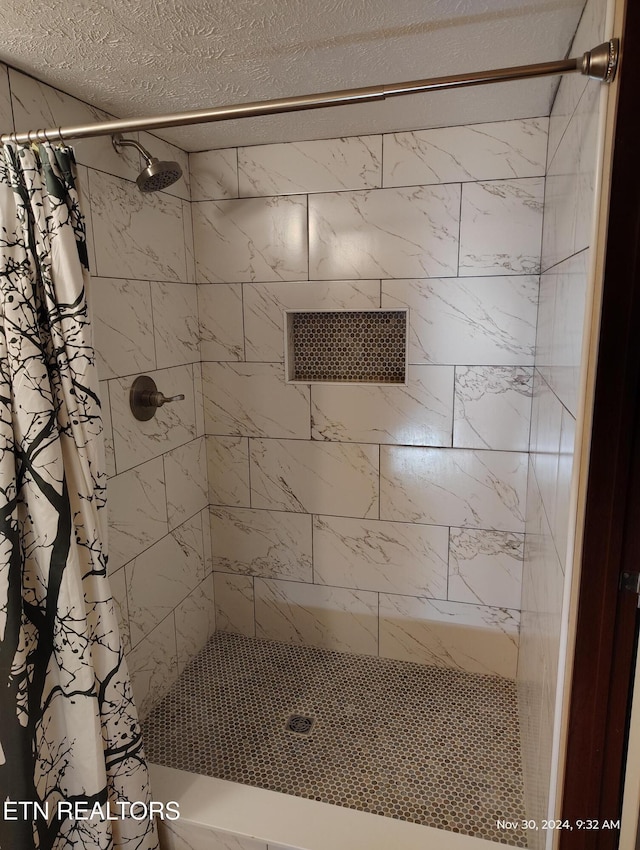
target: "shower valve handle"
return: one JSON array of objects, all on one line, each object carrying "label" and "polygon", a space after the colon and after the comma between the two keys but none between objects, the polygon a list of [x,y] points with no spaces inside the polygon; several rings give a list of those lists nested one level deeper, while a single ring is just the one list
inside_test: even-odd
[{"label": "shower valve handle", "polygon": [[142,421],[148,420],[154,417],[157,409],[170,402],[185,400],[185,394],[178,394],[168,397],[158,390],[156,385],[152,378],[148,376],[139,376],[134,382],[130,391],[130,408],[135,418]]}]

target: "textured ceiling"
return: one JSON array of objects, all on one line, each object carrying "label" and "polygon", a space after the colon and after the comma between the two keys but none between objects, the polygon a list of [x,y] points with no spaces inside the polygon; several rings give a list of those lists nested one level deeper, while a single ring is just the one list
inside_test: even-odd
[{"label": "textured ceiling", "polygon": [[[2,35],[0,59],[120,117],[164,113],[448,74],[563,58],[568,50],[585,0],[135,0],[0,0]],[[235,145],[320,138],[548,114],[556,82],[546,79],[389,99],[381,102],[161,131],[157,134],[190,151]]]}]

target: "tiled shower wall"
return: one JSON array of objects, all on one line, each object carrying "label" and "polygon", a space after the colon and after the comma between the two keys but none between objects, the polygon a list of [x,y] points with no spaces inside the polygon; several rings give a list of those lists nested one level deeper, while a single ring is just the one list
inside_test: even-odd
[{"label": "tiled shower wall", "polygon": [[[515,677],[517,662],[528,450],[548,119],[537,118],[464,127],[212,151],[190,155],[213,555],[217,628],[247,635]],[[373,309],[409,307],[409,365],[407,386],[287,384],[283,373],[283,309]]]},{"label": "tiled shower wall", "polygon": [[[210,566],[205,453],[202,408],[196,289],[194,281],[187,154],[148,134],[131,134],[160,158],[180,160],[186,177],[162,193],[142,196],[134,182],[140,169],[139,154],[127,148],[123,157],[115,152],[108,137],[75,143],[88,237],[92,279],[91,298],[108,455],[109,569],[137,703],[142,716],[170,685],[213,630],[213,583]],[[111,116],[12,69],[0,66],[0,123],[3,130],[96,122]],[[149,373],[166,394],[185,393],[186,401],[162,408],[154,420],[137,424],[128,410],[128,392],[135,375]]]},{"label": "tiled shower wall", "polygon": [[[550,118],[542,251],[542,268],[536,349],[522,603],[521,639],[518,675],[527,817],[539,821],[548,816],[549,786],[552,764],[552,745],[561,623],[568,615],[562,608],[566,564],[573,550],[568,534],[573,507],[571,492],[576,420],[579,415],[579,399],[581,352],[590,317],[585,318],[589,280],[590,245],[596,186],[598,124],[604,105],[602,84],[577,76],[567,76],[561,82]],[[605,40],[606,0],[588,0],[570,55],[577,55]],[[529,832],[530,847],[542,848],[544,832]]]}]

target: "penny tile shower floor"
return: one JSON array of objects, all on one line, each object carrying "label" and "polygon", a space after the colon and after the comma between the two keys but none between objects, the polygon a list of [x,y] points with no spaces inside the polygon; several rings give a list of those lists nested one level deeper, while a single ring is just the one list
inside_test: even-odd
[{"label": "penny tile shower floor", "polygon": [[[148,759],[163,765],[518,846],[527,847],[524,832],[497,829],[498,818],[521,822],[524,814],[515,686],[508,680],[438,668],[216,633],[144,723],[144,740]],[[308,725],[302,718],[314,718],[308,734],[286,730],[291,717],[293,727],[303,729]]]}]

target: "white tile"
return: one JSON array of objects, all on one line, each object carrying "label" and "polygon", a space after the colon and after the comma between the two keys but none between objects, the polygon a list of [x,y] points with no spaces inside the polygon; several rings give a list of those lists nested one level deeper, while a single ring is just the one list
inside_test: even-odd
[{"label": "white tile", "polygon": [[206,436],[209,497],[209,503],[216,505],[224,505],[240,507],[249,507],[250,501],[248,439],[244,437],[226,437]]},{"label": "white tile", "polygon": [[134,646],[154,629],[198,584],[204,578],[201,519],[198,514],[149,548],[126,566],[127,590],[132,642]]},{"label": "white tile", "polygon": [[312,437],[317,440],[348,441],[413,445],[451,446],[452,423],[453,367],[441,366],[410,366],[407,386],[315,385],[311,386]]},{"label": "white tile", "polygon": [[187,519],[203,509],[208,503],[207,460],[205,438],[200,437],[163,455],[166,485],[168,522],[171,529],[175,528]]},{"label": "white tile", "polygon": [[457,274],[460,185],[350,192],[328,193],[309,197],[309,269],[311,279],[389,278],[394,277],[426,277]]},{"label": "white tile", "polygon": [[216,831],[196,824],[180,820],[172,822],[164,821],[160,823],[158,829],[162,845],[162,850],[268,850],[267,845],[263,842],[225,832]]},{"label": "white tile", "polygon": [[284,365],[263,363],[203,363],[203,381],[205,405],[205,425],[208,434],[241,436],[310,439],[309,387],[302,385],[285,384]]},{"label": "white tile", "polygon": [[192,206],[197,278],[198,282],[226,282],[286,280],[298,280],[308,277],[307,238],[307,208],[306,197],[285,196],[276,198],[201,202]]},{"label": "white tile", "polygon": [[156,368],[150,286],[148,281],[122,280],[92,277],[91,296],[95,345],[98,371],[101,379],[105,379],[144,372]]},{"label": "white tile", "polygon": [[[182,171],[182,176],[173,184],[165,188],[163,192],[180,198],[188,202],[191,196],[190,187],[189,156],[184,150],[158,137],[142,131],[139,135],[139,143],[148,150],[151,155],[161,161],[177,162]],[[141,155],[139,170],[146,167],[146,162]]]},{"label": "white tile", "polygon": [[178,667],[181,672],[191,659],[195,657],[215,630],[215,613],[213,579],[210,574],[175,608],[175,615]]},{"label": "white tile", "polygon": [[200,359],[200,353],[197,295],[195,284],[152,282],[150,286],[153,309],[153,322],[157,368],[165,368],[193,362]]},{"label": "white tile", "polygon": [[130,410],[129,399],[133,378],[113,379],[110,388],[117,470],[125,470],[188,442],[196,437],[195,412],[193,392],[193,376],[190,366],[179,366],[174,368],[146,373],[155,381],[159,391],[168,396],[184,394],[186,399],[166,404],[159,408],[152,419],[145,421],[136,420]]},{"label": "white tile", "polygon": [[384,657],[457,669],[469,672],[515,678],[518,652],[518,612],[505,609],[431,600],[404,596],[380,594],[380,656]]},{"label": "white tile", "polygon": [[236,361],[244,359],[244,343],[242,285],[238,284],[202,284],[197,287],[199,322],[200,320],[201,356],[203,361]]},{"label": "white tile", "polygon": [[533,365],[537,312],[538,278],[534,276],[463,278],[459,279],[409,280],[382,281],[382,308],[405,306],[410,308],[409,363],[495,365]]},{"label": "white tile", "polygon": [[252,577],[214,572],[214,590],[216,617],[216,628],[220,631],[236,633],[251,637],[255,637],[254,598],[254,581]]},{"label": "white tile", "polygon": [[212,548],[209,507],[208,506],[200,512],[203,541],[203,558],[204,572],[205,576],[212,574]]},{"label": "white tile", "polygon": [[8,69],[6,65],[0,63],[0,122],[3,127],[7,128],[6,133],[15,129],[13,123],[13,116],[9,84]]},{"label": "white tile", "polygon": [[456,366],[453,443],[454,447],[473,448],[483,448],[508,451],[528,451],[533,377],[533,368],[501,366],[487,367],[470,367]]},{"label": "white tile", "polygon": [[131,647],[130,625],[129,620],[126,586],[125,570],[121,569],[116,572],[109,575],[109,581],[114,603],[114,607],[124,653],[128,653]]},{"label": "white tile", "polygon": [[422,522],[433,524],[518,532],[523,532],[526,489],[526,453],[455,449],[381,446],[380,514],[383,519]]},{"label": "white tile", "polygon": [[591,240],[591,231],[597,159],[597,144],[601,87],[586,87],[548,170],[542,250],[542,268],[547,269],[588,246]]},{"label": "white tile", "polygon": [[[86,166],[78,165],[77,170],[76,189],[78,193],[81,212],[84,218],[86,233],[86,241],[88,256],[89,268],[90,274],[95,274],[96,268],[95,244],[91,211],[90,194],[90,185],[89,170]],[[91,304],[91,288],[88,288],[88,296]]]},{"label": "white tile", "polygon": [[535,473],[547,516],[554,517],[556,512],[558,470],[563,406],[544,380],[536,373],[534,380],[534,390],[532,416],[536,426],[532,428],[531,457]]},{"label": "white tile", "polygon": [[378,646],[378,598],[376,593],[313,585],[303,583],[255,579],[256,609],[256,637],[289,643],[323,647],[327,649],[372,655],[376,655]]},{"label": "white tile", "polygon": [[313,538],[314,583],[358,589],[446,599],[447,590],[448,528],[408,523],[349,519],[325,516],[314,517]]},{"label": "white tile", "polygon": [[116,473],[111,414],[109,392],[109,385],[107,381],[99,381],[99,391],[101,406],[101,413],[103,425],[103,434],[105,453],[105,463],[106,473],[108,477],[113,477]]},{"label": "white tile", "polygon": [[[33,128],[96,123],[113,118],[109,114],[14,69],[9,69],[13,109],[17,131],[22,132]],[[78,140],[73,140],[72,144],[77,160],[80,164],[131,180],[135,179],[139,171],[138,165],[139,159],[137,151],[130,147],[125,148],[121,156],[115,151],[109,136]],[[138,140],[138,133],[131,133],[126,137]]]},{"label": "white tile", "polygon": [[463,602],[520,610],[521,602],[522,565],[524,546],[524,535],[501,532],[452,528],[450,532],[448,601]]},{"label": "white tile", "polygon": [[265,578],[286,579],[309,582],[313,580],[312,563],[312,519],[310,515],[239,508],[231,509],[212,507],[210,512],[213,566],[215,571],[253,575]]},{"label": "white tile", "polygon": [[463,184],[460,230],[459,276],[489,275],[514,273],[533,274],[539,272],[542,230],[542,218],[544,195],[544,178],[532,178],[471,183]]},{"label": "white tile", "polygon": [[250,462],[252,506],[258,508],[369,518],[378,518],[378,447],[364,444],[322,443],[297,440],[263,440],[255,439],[250,441]]},{"label": "white tile", "polygon": [[193,153],[189,153],[189,161],[191,176],[191,198],[192,202],[201,201],[238,198],[237,148],[230,148]]},{"label": "white tile", "polygon": [[[379,308],[380,302],[380,281],[325,281],[243,284],[244,326],[247,359],[270,362],[284,361],[284,309],[325,309],[338,310]],[[210,359],[234,359],[222,357]]]},{"label": "white tile", "polygon": [[160,457],[109,479],[108,486],[109,548],[109,570],[116,570],[168,533],[163,463]]},{"label": "white tile", "polygon": [[135,701],[140,719],[144,720],[158,701],[164,696],[178,676],[177,655],[174,619],[172,614],[167,617],[145,638],[138,643],[128,654],[127,660]]},{"label": "white tile", "polygon": [[184,238],[182,201],[163,193],[142,194],[135,184],[94,170],[90,178],[91,207],[96,249],[97,274],[100,276],[144,280],[186,281],[186,259]]},{"label": "white tile", "polygon": [[532,118],[522,120],[506,121],[384,135],[384,159],[383,186],[388,187],[474,181],[505,178],[519,178],[545,175],[548,118]]},{"label": "white tile", "polygon": [[191,371],[193,383],[193,389],[195,413],[195,436],[201,436],[205,434],[204,407],[203,385],[202,376],[202,366],[200,362],[192,363]]},{"label": "white tile", "polygon": [[556,509],[552,521],[552,529],[559,560],[564,570],[566,570],[567,550],[569,535],[569,526],[572,506],[571,497],[572,478],[574,465],[574,456],[576,429],[576,423],[570,413],[563,409],[561,418],[560,449],[558,461],[558,474],[556,492]]},{"label": "white tile", "polygon": [[186,274],[185,281],[189,283],[196,283],[195,268],[195,261],[192,216],[191,202],[183,201],[182,206],[183,225],[186,262]]},{"label": "white tile", "polygon": [[238,169],[240,196],[247,197],[376,188],[381,186],[382,136],[374,135],[245,147],[238,148]]}]

